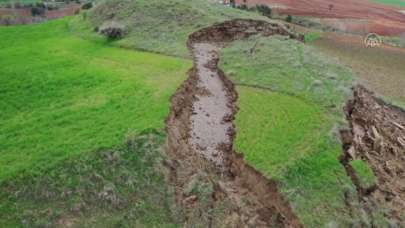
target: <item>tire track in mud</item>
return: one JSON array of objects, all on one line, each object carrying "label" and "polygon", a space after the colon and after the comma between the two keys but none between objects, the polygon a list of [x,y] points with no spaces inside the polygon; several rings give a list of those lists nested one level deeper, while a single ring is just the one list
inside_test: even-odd
[{"label": "tire track in mud", "polygon": [[276,183],[266,178],[253,168],[245,163],[242,155],[236,153],[233,149],[233,141],[235,134],[233,121],[237,110],[236,104],[237,96],[234,85],[217,66],[219,59],[217,50],[227,43],[239,39],[243,39],[253,35],[271,36],[275,34],[286,35],[302,41],[302,37],[291,32],[281,24],[262,21],[238,19],[217,24],[200,30],[190,35],[187,45],[193,57],[194,66],[188,73],[189,77],[171,98],[171,110],[166,123],[167,139],[166,152],[170,160],[165,163],[171,172],[168,177],[174,192],[176,204],[183,215],[184,226],[189,227],[198,224],[204,227],[303,227],[293,212],[289,204],[278,191]]}]

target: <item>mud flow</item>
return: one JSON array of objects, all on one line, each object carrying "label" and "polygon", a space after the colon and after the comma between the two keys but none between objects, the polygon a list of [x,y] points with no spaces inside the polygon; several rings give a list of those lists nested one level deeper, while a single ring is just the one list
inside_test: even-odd
[{"label": "mud flow", "polygon": [[[365,202],[369,213],[376,211],[382,211],[387,218],[389,218],[401,227],[405,227],[405,111],[401,109],[388,104],[376,97],[369,91],[363,87],[359,86],[355,89],[353,100],[349,101],[345,109],[347,118],[351,128],[342,132],[342,139],[345,152],[341,160],[353,182],[357,187],[360,199]],[[375,185],[368,188],[361,186],[357,175],[348,162],[353,159],[360,159],[366,162],[371,168],[377,180]]]},{"label": "mud flow", "polygon": [[232,110],[229,106],[224,84],[220,77],[218,71],[214,68],[218,59],[217,51],[218,47],[212,44],[206,43],[195,43],[192,47],[193,55],[195,59],[195,65],[198,76],[197,88],[200,92],[196,94],[196,100],[193,104],[192,110],[190,135],[191,135],[190,141],[194,150],[223,171],[227,168],[226,162],[228,159],[225,153],[221,152],[223,145],[230,145],[231,141],[231,137],[228,133],[232,130],[232,123],[226,120],[226,118],[232,116]]},{"label": "mud flow", "polygon": [[171,98],[171,111],[166,122],[167,140],[166,152],[170,160],[165,163],[170,169],[169,180],[174,192],[177,209],[183,216],[184,227],[190,227],[199,224],[203,227],[301,227],[301,223],[294,214],[290,206],[278,191],[276,184],[263,176],[253,168],[244,163],[243,156],[236,153],[233,149],[233,141],[235,133],[233,122],[237,109],[236,105],[237,95],[233,83],[226,78],[224,74],[217,66],[219,60],[218,51],[222,46],[234,40],[247,38],[252,35],[270,36],[274,34],[287,35],[302,41],[302,36],[296,35],[280,24],[251,20],[232,20],[200,30],[190,35],[188,42],[188,47],[193,57],[194,66],[188,73],[189,77]]}]

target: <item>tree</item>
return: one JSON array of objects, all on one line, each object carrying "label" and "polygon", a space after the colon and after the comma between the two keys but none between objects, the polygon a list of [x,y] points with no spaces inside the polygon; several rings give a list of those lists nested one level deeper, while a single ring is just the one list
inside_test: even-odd
[{"label": "tree", "polygon": [[257,12],[258,10],[262,15],[267,17],[271,17],[272,11],[272,9],[266,5],[256,5]]},{"label": "tree", "polygon": [[104,22],[102,26],[99,28],[99,32],[108,38],[108,39],[113,40],[119,39],[126,35],[127,31],[126,26],[118,22],[114,21],[106,21],[108,22]]}]

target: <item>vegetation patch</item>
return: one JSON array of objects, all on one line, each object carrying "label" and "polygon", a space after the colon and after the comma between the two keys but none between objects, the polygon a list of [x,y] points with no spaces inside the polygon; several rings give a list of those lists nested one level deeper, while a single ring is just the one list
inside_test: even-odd
[{"label": "vegetation patch", "polygon": [[359,178],[360,184],[363,188],[368,188],[376,184],[376,178],[372,170],[371,169],[363,160],[359,159],[355,159],[355,160],[350,161],[350,164],[353,168],[358,178]]},{"label": "vegetation patch", "polygon": [[384,4],[392,5],[396,6],[405,7],[405,1],[403,0],[371,0],[374,2]]},{"label": "vegetation patch", "polygon": [[21,175],[36,173],[53,166],[71,156],[103,148],[111,148],[121,143],[123,137],[129,132],[153,128],[162,129],[169,110],[169,98],[184,78],[186,70],[191,66],[189,61],[153,54],[131,51],[110,47],[103,41],[88,41],[70,35],[67,25],[70,19],[63,19],[36,25],[0,28],[0,87],[0,182]]},{"label": "vegetation patch", "polygon": [[320,38],[320,36],[321,36],[319,32],[308,32],[310,33],[306,33],[304,36],[305,43],[306,42],[311,42],[316,40]]},{"label": "vegetation patch", "polygon": [[[239,86],[237,90],[240,97],[238,102],[239,110],[236,121],[237,131],[237,136],[236,147],[239,151],[243,151],[247,160],[254,164],[256,168],[263,171],[268,176],[281,178],[280,177],[288,166],[292,165],[306,155],[316,149],[317,143],[325,130],[324,124],[326,119],[320,107],[291,96],[264,90],[247,87]],[[268,154],[271,150],[271,156]],[[260,131],[256,130],[261,127]]]},{"label": "vegetation patch", "polygon": [[162,173],[157,162],[161,160],[160,147],[165,135],[152,130],[148,130],[139,135],[128,135],[125,142],[113,149],[97,151],[93,153],[79,155],[64,162],[59,166],[50,170],[45,174],[34,176],[29,175],[9,182],[3,183],[0,187],[0,227],[7,227],[135,227],[175,227],[175,223],[171,220],[170,204]]}]

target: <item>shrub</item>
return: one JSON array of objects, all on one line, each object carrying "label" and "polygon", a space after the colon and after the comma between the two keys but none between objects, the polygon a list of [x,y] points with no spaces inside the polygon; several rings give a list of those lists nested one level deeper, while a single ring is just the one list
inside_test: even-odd
[{"label": "shrub", "polygon": [[46,4],[46,8],[49,10],[55,10],[59,9],[59,6],[55,3],[50,2]]},{"label": "shrub", "polygon": [[239,9],[244,10],[248,10],[248,8],[246,4],[241,4],[243,5],[238,6]]},{"label": "shrub", "polygon": [[12,25],[16,23],[16,18],[14,16],[10,15],[3,15],[5,16],[1,16],[0,19],[0,25]]},{"label": "shrub", "polygon": [[291,23],[293,19],[291,15],[289,15],[286,17],[286,21],[290,23]]},{"label": "shrub", "polygon": [[261,13],[262,15],[267,17],[271,17],[272,9],[266,5],[256,5],[256,7],[257,11]]},{"label": "shrub", "polygon": [[92,2],[88,2],[84,4],[83,4],[81,8],[81,9],[86,10],[91,9],[93,7],[93,3]]},{"label": "shrub", "polygon": [[35,5],[36,7],[45,9],[46,7],[45,3],[41,2],[37,2]]},{"label": "shrub", "polygon": [[40,16],[44,14],[45,13],[45,9],[41,7],[36,6],[31,8],[31,12],[32,16]]},{"label": "shrub", "polygon": [[236,5],[235,0],[230,0],[230,6],[234,8],[235,8]]},{"label": "shrub", "polygon": [[123,25],[115,21],[106,21],[108,22],[104,22],[103,25],[99,28],[99,32],[108,38],[113,40],[122,38],[126,33],[126,27]]}]

